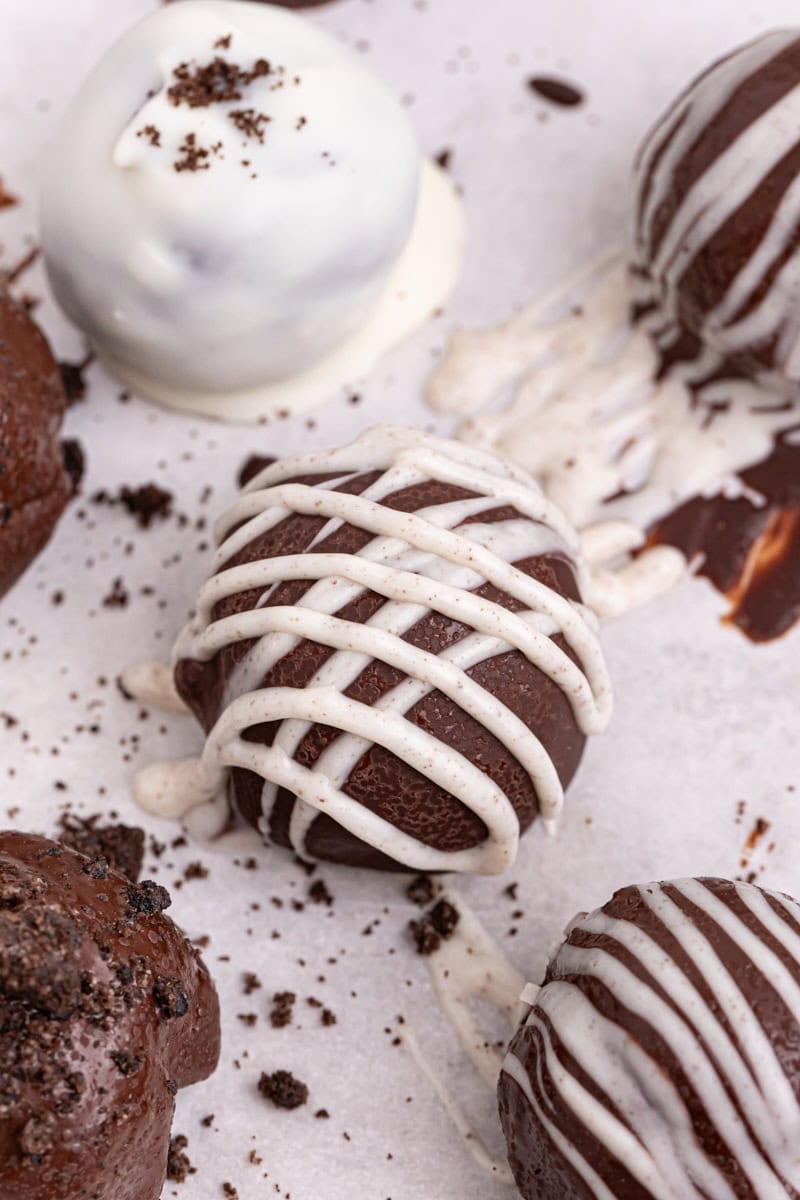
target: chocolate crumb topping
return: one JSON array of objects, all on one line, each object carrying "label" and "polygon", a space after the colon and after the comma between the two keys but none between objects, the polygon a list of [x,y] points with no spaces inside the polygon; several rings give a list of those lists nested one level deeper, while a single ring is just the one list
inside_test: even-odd
[{"label": "chocolate crumb topping", "polygon": [[148,529],[155,518],[166,519],[172,514],[173,494],[152,482],[133,488],[123,485],[119,494],[119,501],[128,513],[135,517],[140,528]]},{"label": "chocolate crumb topping", "polygon": [[97,823],[101,820],[99,813],[85,819],[73,813],[62,817],[59,841],[94,861],[103,860],[114,870],[136,883],[139,878],[144,860],[145,836],[141,828],[120,824],[105,826]]},{"label": "chocolate crumb topping", "polygon": [[450,938],[458,925],[460,918],[459,912],[449,901],[442,899],[419,920],[411,920],[408,927],[418,953],[424,956],[428,956],[434,953],[440,948],[442,941]]},{"label": "chocolate crumb topping", "polygon": [[28,1158],[33,1166],[39,1166],[55,1144],[57,1125],[56,1118],[50,1114],[31,1117],[22,1128],[18,1137],[18,1144],[21,1153]]},{"label": "chocolate crumb topping", "polygon": [[159,130],[154,124],[149,124],[137,131],[137,137],[142,137],[146,138],[150,145],[157,148],[161,146],[161,135]]},{"label": "chocolate crumb topping", "polygon": [[166,1019],[174,1019],[184,1017],[189,1010],[189,999],[185,988],[181,981],[170,977],[158,976],[153,984],[153,998],[161,1016]]},{"label": "chocolate crumb topping", "polygon": [[123,583],[121,577],[115,577],[110,590],[102,599],[103,606],[110,609],[121,608],[126,608],[129,601],[129,594]]},{"label": "chocolate crumb topping", "polygon": [[173,72],[175,82],[167,89],[167,98],[175,106],[185,104],[192,108],[201,108],[242,99],[242,89],[258,79],[270,75],[272,68],[264,58],[257,59],[248,72],[236,64],[229,62],[220,56],[215,56],[210,62],[203,64],[181,63]]},{"label": "chocolate crumb topping", "polygon": [[278,1070],[269,1075],[262,1072],[258,1085],[259,1093],[276,1107],[292,1110],[306,1104],[309,1096],[309,1090],[306,1084],[296,1079],[290,1072],[283,1070]]},{"label": "chocolate crumb topping", "polygon": [[142,915],[151,915],[165,911],[172,903],[171,898],[167,889],[151,880],[146,880],[138,884],[129,886],[127,890],[127,898],[128,906],[134,913]]},{"label": "chocolate crumb topping", "polygon": [[81,443],[75,439],[65,439],[62,445],[64,467],[72,483],[72,496],[78,493],[85,471],[85,455]]},{"label": "chocolate crumb topping", "polygon": [[109,1056],[123,1077],[129,1077],[136,1074],[143,1064],[143,1058],[139,1055],[132,1055],[124,1051],[110,1051]]},{"label": "chocolate crumb topping", "polygon": [[270,1013],[270,1021],[273,1027],[280,1028],[291,1024],[293,1017],[293,1009],[297,998],[295,993],[288,991],[276,993],[273,997],[273,1006]]},{"label": "chocolate crumb topping", "polygon": [[195,172],[208,169],[210,164],[208,160],[212,151],[198,144],[196,134],[188,132],[179,148],[179,153],[183,156],[174,162],[174,170],[179,173],[186,171]]},{"label": "chocolate crumb topping", "polygon": [[72,1014],[81,1002],[83,975],[78,954],[82,939],[77,926],[71,918],[56,907],[10,909],[0,916],[0,994],[6,998],[23,1001],[42,1013],[56,1019],[63,1019]]},{"label": "chocolate crumb topping", "polygon": [[[52,1200],[57,1196],[113,1197],[117,1200],[154,1200],[163,1193],[174,1095],[179,1088],[204,1078],[213,1070],[219,1051],[219,1015],[215,992],[196,952],[162,912],[146,885],[137,886],[112,875],[107,859],[85,857],[71,848],[26,834],[0,833],[0,1141],[5,1134],[0,1171],[0,1194],[32,1200]],[[132,920],[129,892],[151,915],[146,923]],[[169,1019],[190,1012],[191,1016],[174,1034]]]},{"label": "chocolate crumb topping", "polygon": [[229,111],[229,118],[240,132],[247,138],[254,138],[263,144],[264,138],[264,126],[273,119],[263,112],[259,112],[252,108]]},{"label": "chocolate crumb topping", "polygon": [[308,894],[309,898],[316,904],[323,904],[329,907],[334,904],[334,899],[323,879],[319,879],[309,886]]},{"label": "chocolate crumb topping", "polygon": [[460,915],[457,909],[446,899],[442,899],[432,908],[429,914],[430,919],[435,929],[443,938],[447,939],[452,936],[460,920]]},{"label": "chocolate crumb topping", "polygon": [[188,1138],[183,1135],[176,1135],[171,1138],[169,1146],[166,1177],[170,1182],[184,1183],[189,1174],[196,1173],[186,1152],[188,1145]]},{"label": "chocolate crumb topping", "polygon": [[406,893],[407,898],[420,907],[424,907],[433,902],[435,891],[434,883],[430,876],[424,875],[419,875],[407,886]]},{"label": "chocolate crumb topping", "polygon": [[433,954],[441,947],[442,936],[437,932],[428,918],[423,918],[419,921],[410,921],[408,927],[418,953],[423,956],[428,956]]},{"label": "chocolate crumb topping", "polygon": [[58,365],[67,401],[67,406],[71,407],[85,399],[87,392],[87,385],[84,373],[94,360],[94,354],[89,352],[81,360],[76,362],[64,360],[59,361]]},{"label": "chocolate crumb topping", "polygon": [[99,858],[88,862],[82,868],[82,872],[95,879],[107,879],[109,875],[109,865],[106,859]]},{"label": "chocolate crumb topping", "polygon": [[246,995],[250,995],[254,991],[261,988],[262,984],[258,976],[252,972],[245,972],[243,976],[243,990]]}]

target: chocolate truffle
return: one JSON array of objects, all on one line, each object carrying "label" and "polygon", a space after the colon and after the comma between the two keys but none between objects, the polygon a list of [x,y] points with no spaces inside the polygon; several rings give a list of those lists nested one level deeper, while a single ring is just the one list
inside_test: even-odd
[{"label": "chocolate truffle", "polygon": [[771,31],[715,63],[682,93],[648,136],[638,156],[636,171],[636,227],[635,260],[641,279],[643,304],[657,309],[663,344],[679,344],[694,339],[714,370],[714,359],[777,380],[800,381],[800,150],[796,139],[800,111],[800,30]]},{"label": "chocolate truffle", "polygon": [[499,1106],[512,1169],[524,1200],[641,1200],[796,1197],[800,1190],[800,903],[750,884],[716,879],[688,879],[623,888],[602,909],[576,917],[548,968],[543,986],[522,994],[532,1005],[510,1047],[499,1082]]},{"label": "chocolate truffle", "polygon": [[135,884],[111,871],[104,859],[92,860],[44,838],[6,831],[0,835],[0,1195],[18,1200],[158,1200],[165,1179],[176,1090],[206,1078],[215,1069],[219,1052],[219,1010],[215,989],[197,953],[163,911],[169,904],[168,892],[154,883]]},{"label": "chocolate truffle", "polygon": [[42,206],[43,249],[55,296],[109,366],[135,389],[164,403],[234,420],[318,402],[327,390],[363,375],[382,352],[422,323],[443,303],[458,275],[462,244],[461,204],[447,175],[424,159],[406,109],[361,59],[325,30],[285,8],[236,0],[182,0],[151,12],[110,48],[77,92],[48,155]]},{"label": "chocolate truffle", "polygon": [[0,597],[10,588],[46,544],[71,493],[71,482],[64,464],[63,448],[58,437],[66,401],[59,370],[43,334],[22,306],[0,288]]},{"label": "chocolate truffle", "polygon": [[378,868],[502,872],[515,858],[519,835],[539,815],[554,821],[581,755],[586,735],[605,728],[611,695],[593,615],[581,602],[582,559],[577,535],[527,474],[485,453],[404,427],[381,426],[341,449],[283,460],[255,475],[218,524],[214,573],[199,595],[197,614],[176,645],[176,687],[209,734],[198,769],[151,768],[138,779],[139,800],[156,810],[179,784],[189,805],[203,795],[224,797],[229,768],[231,795],[240,812],[268,838],[307,857]]}]

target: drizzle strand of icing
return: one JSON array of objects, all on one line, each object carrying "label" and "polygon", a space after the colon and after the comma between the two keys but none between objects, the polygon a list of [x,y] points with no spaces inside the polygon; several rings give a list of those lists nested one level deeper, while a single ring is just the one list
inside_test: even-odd
[{"label": "drizzle strand of icing", "polygon": [[[747,1194],[758,1200],[782,1200],[800,1188],[800,1101],[785,1068],[800,1029],[800,907],[786,897],[746,884],[712,880],[685,880],[624,890],[637,898],[608,906],[574,921],[505,1060],[503,1071],[523,1092],[534,1120],[585,1185],[587,1196],[610,1200],[613,1194],[602,1177],[603,1165],[615,1159],[639,1185],[637,1193],[658,1200],[724,1198]],[[724,1154],[709,1154],[710,1144],[723,1146]],[[734,1193],[733,1176],[743,1181]]]},{"label": "drizzle strand of icing", "polygon": [[[577,727],[587,735],[603,731],[610,715],[611,691],[597,636],[594,614],[516,568],[513,562],[554,552],[574,563],[580,585],[590,583],[579,542],[569,524],[525,473],[477,450],[400,427],[378,427],[340,451],[279,461],[253,479],[217,525],[216,572],[201,590],[196,617],[178,638],[174,658],[208,661],[224,647],[243,641],[253,644],[228,677],[222,710],[197,767],[183,764],[180,777],[166,765],[145,770],[137,782],[137,796],[145,806],[184,812],[196,802],[216,798],[218,819],[224,819],[226,774],[235,765],[264,778],[262,805],[266,820],[279,787],[296,795],[289,832],[296,852],[306,854],[305,837],[318,812],[325,812],[358,837],[398,861],[420,870],[502,871],[514,860],[519,834],[518,818],[506,793],[482,770],[427,730],[410,723],[403,715],[433,688],[450,698],[508,748],[534,781],[543,819],[553,822],[563,804],[562,786],[546,748],[516,714],[467,675],[473,665],[514,648],[558,686],[570,703]],[[353,767],[372,744],[383,746],[466,805],[485,824],[489,834],[480,846],[455,852],[439,851],[404,833],[348,796],[343,789]],[[306,552],[225,567],[239,550],[295,512],[325,519]],[[334,650],[305,688],[260,687],[270,668],[305,638]],[[474,632],[437,655],[410,644],[402,636],[430,611],[461,622]],[[454,485],[476,495],[408,513],[389,508],[381,500],[402,489],[432,481]],[[370,707],[342,694],[374,658],[403,672],[405,679]],[[315,553],[313,548],[344,523],[369,532],[373,538],[356,554]],[[295,750],[314,723],[341,731],[309,770],[294,759]],[[365,624],[344,620],[334,614],[366,590],[386,601]],[[214,620],[215,605],[250,588],[261,592],[261,601],[249,611]],[[307,580],[313,585],[291,606],[264,605],[273,588],[287,580]],[[249,726],[280,721],[279,731],[269,747],[241,737]],[[333,489],[362,472],[380,470],[380,477],[358,495]],[[472,591],[487,581],[519,604],[517,613]],[[516,517],[487,524],[469,518],[503,505],[515,509]],[[324,471],[328,481],[309,484],[288,481]],[[552,639],[559,633],[567,651]]]}]

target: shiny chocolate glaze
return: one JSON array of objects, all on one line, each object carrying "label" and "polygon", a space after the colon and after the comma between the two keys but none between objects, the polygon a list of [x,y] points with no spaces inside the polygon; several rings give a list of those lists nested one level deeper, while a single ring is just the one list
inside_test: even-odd
[{"label": "shiny chocolate glaze", "polygon": [[59,370],[45,338],[24,308],[0,288],[0,597],[7,591],[46,544],[71,493],[71,482],[65,468],[59,433],[66,400]]},{"label": "shiny chocolate glaze", "polygon": [[218,999],[210,978],[197,952],[162,910],[170,903],[166,890],[153,884],[135,884],[109,870],[103,859],[93,861],[45,838],[8,831],[0,835],[0,1195],[18,1200],[159,1200],[165,1176],[176,1090],[209,1077],[218,1062],[220,1040]]}]

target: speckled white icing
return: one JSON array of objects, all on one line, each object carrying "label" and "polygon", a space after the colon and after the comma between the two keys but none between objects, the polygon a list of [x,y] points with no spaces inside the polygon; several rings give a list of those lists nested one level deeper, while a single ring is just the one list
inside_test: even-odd
[{"label": "speckled white icing", "polygon": [[[614,255],[567,281],[559,290],[499,327],[455,334],[447,356],[429,383],[429,401],[435,409],[464,416],[458,435],[467,442],[496,451],[528,468],[575,526],[582,530],[597,522],[631,522],[642,534],[653,522],[693,496],[742,493],[736,472],[768,455],[777,433],[797,423],[797,411],[787,411],[755,384],[740,380],[706,384],[697,404],[679,372],[657,381],[658,354],[647,330],[629,324],[635,289],[621,256]],[[709,408],[718,400],[731,400],[730,406],[708,418]],[[497,410],[497,399],[511,387],[513,398]]]},{"label": "speckled white icing", "polygon": [[[468,1006],[473,999],[490,1002],[503,1015],[510,1033],[517,1028],[521,1014],[520,997],[525,985],[524,979],[463,899],[449,889],[441,894],[458,912],[459,920],[452,935],[431,955],[425,958],[440,1008],[488,1089],[495,1093],[503,1059],[492,1039],[481,1027]],[[493,1176],[511,1185],[514,1181],[507,1166],[492,1157],[452,1091],[432,1066],[419,1043],[415,1031],[405,1022],[400,1029],[400,1037],[427,1078],[476,1161]]]},{"label": "speckled white icing", "polygon": [[[209,660],[221,647],[245,640],[254,642],[229,678],[222,711],[198,763],[150,767],[137,778],[137,797],[148,808],[178,816],[213,798],[211,823],[225,823],[227,770],[233,765],[247,768],[264,778],[262,804],[266,823],[279,787],[296,795],[289,836],[297,853],[307,854],[306,835],[318,812],[325,812],[358,837],[401,863],[421,870],[502,871],[515,859],[519,834],[518,818],[507,795],[478,767],[427,730],[406,721],[404,714],[431,689],[437,689],[490,730],[527,770],[535,785],[542,817],[552,824],[563,805],[563,789],[546,748],[509,708],[470,678],[468,668],[513,647],[560,687],[570,704],[578,727],[586,734],[602,732],[610,716],[611,692],[592,613],[523,573],[511,564],[531,556],[558,553],[575,563],[579,584],[587,573],[575,532],[525,473],[484,453],[403,427],[381,426],[341,450],[282,460],[253,479],[217,525],[216,571],[200,591],[196,617],[178,638],[174,658]],[[372,743],[384,746],[462,802],[485,823],[489,835],[479,847],[455,852],[436,851],[349,798],[343,789],[353,767]],[[326,524],[305,552],[223,569],[233,554],[292,513],[325,516]],[[306,637],[336,650],[305,688],[258,687],[268,669]],[[276,583],[299,578],[314,584],[296,605],[263,607],[213,621],[213,607],[224,597],[256,587],[266,596]],[[403,640],[403,634],[431,610],[471,626],[473,633],[436,656]],[[387,507],[380,500],[399,489],[432,480],[455,484],[478,495],[406,514]],[[373,658],[398,667],[407,678],[370,707],[346,697],[343,692]],[[314,554],[314,545],[344,522],[372,532],[373,538],[358,554]],[[292,756],[309,727],[317,722],[342,731],[309,771]],[[364,624],[333,615],[365,588],[381,594],[387,602]],[[368,470],[381,470],[378,480],[358,496],[331,490],[342,481]],[[488,580],[523,606],[517,613],[470,592]],[[241,738],[251,724],[282,722],[270,747]],[[490,524],[463,521],[486,510],[511,504],[521,516]],[[312,486],[286,482],[297,475],[335,473],[330,481]],[[576,661],[551,639],[561,633]]]},{"label": "speckled white icing", "polygon": [[[570,932],[612,938],[620,953],[603,946],[564,943],[553,960],[558,975],[531,996],[533,1006],[524,1023],[537,1034],[540,1044],[538,1079],[534,1079],[512,1049],[502,1068],[524,1093],[536,1121],[597,1200],[613,1200],[613,1194],[594,1167],[605,1152],[622,1162],[641,1187],[641,1194],[656,1200],[733,1200],[731,1165],[746,1178],[753,1200],[786,1200],[787,1188],[800,1189],[800,1099],[779,1058],[768,1026],[770,1005],[754,1006],[755,980],[769,981],[796,1027],[785,1027],[789,1045],[800,1027],[800,906],[784,897],[741,882],[733,886],[742,911],[735,910],[701,880],[683,880],[668,885],[650,884],[636,889],[656,924],[645,929],[633,918],[612,917],[600,910],[576,919]],[[626,1011],[652,1028],[693,1088],[706,1118],[730,1152],[730,1162],[709,1156],[697,1139],[686,1099],[665,1065],[626,1025]],[[618,1003],[619,1020],[599,1011],[581,985],[581,978],[603,985]],[[586,1137],[569,1135],[541,1095],[544,1076],[549,1095],[567,1108]],[[742,959],[735,968],[719,939],[728,938]],[[600,1093],[592,1090],[569,1062],[574,1063]]]},{"label": "speckled white icing", "polygon": [[[233,0],[183,0],[162,7],[127,32],[105,55],[74,98],[48,156],[42,200],[42,232],[47,268],[58,300],[113,370],[140,391],[165,403],[223,417],[244,420],[317,402],[334,388],[365,374],[383,351],[432,314],[453,286],[460,266],[464,222],[453,187],[439,170],[423,162],[408,116],[391,93],[349,50],[313,23],[276,6]],[[237,98],[197,107],[169,98],[176,67],[208,65],[217,56],[249,73],[260,59],[269,62],[269,72],[236,86]],[[187,161],[186,138],[206,154],[195,171],[175,167]],[[250,133],[235,124],[242,111],[265,117]]]}]

